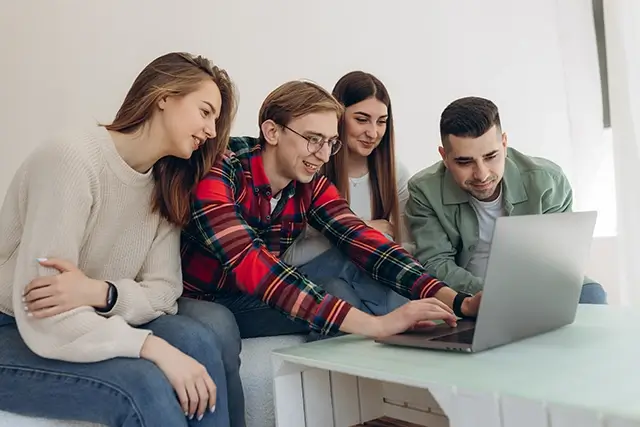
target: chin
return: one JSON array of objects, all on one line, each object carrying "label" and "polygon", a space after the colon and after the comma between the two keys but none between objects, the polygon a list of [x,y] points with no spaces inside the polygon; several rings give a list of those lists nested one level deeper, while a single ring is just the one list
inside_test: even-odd
[{"label": "chin", "polygon": [[377,146],[372,147],[370,148],[366,148],[362,146],[360,146],[358,152],[359,155],[363,157],[367,157],[372,154],[373,150],[374,151]]},{"label": "chin", "polygon": [[296,170],[294,173],[295,178],[294,179],[299,182],[304,183],[309,183],[315,178],[318,173],[317,171],[316,173],[311,175],[301,170]]},{"label": "chin", "polygon": [[303,174],[298,174],[296,178],[296,181],[306,184],[312,182],[316,175],[316,174],[309,176],[311,175]]},{"label": "chin", "polygon": [[190,152],[182,152],[174,154],[174,157],[180,158],[186,160],[190,159],[192,155],[193,152],[192,151]]},{"label": "chin", "polygon": [[190,144],[190,145],[183,147],[182,146],[180,150],[176,150],[175,154],[173,152],[173,156],[183,159],[187,160],[191,158],[191,157],[195,151],[193,148],[193,144]]},{"label": "chin", "polygon": [[493,197],[496,192],[497,188],[497,186],[491,189],[484,191],[480,193],[476,192],[472,192],[472,195],[477,199],[481,201],[484,201]]}]

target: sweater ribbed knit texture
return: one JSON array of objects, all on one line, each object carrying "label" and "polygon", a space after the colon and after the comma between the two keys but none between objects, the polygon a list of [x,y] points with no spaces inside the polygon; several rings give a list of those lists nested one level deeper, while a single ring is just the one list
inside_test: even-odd
[{"label": "sweater ribbed knit texture", "polygon": [[[175,314],[177,310],[176,300],[182,293],[179,247],[179,230],[151,211],[150,205],[153,187],[152,172],[141,174],[129,167],[119,155],[108,132],[96,126],[88,131],[69,133],[53,138],[37,148],[18,169],[9,187],[0,212],[0,311],[15,317],[20,334],[28,347],[41,357],[76,362],[93,362],[120,356],[136,358],[150,331],[130,326],[144,324],[164,314]],[[53,257],[69,260],[92,279],[113,281],[118,290],[117,305],[108,313],[102,314],[89,307],[81,307],[46,319],[36,319],[27,315],[22,301],[23,289],[37,276],[59,274],[57,270],[42,267],[36,259]]]}]

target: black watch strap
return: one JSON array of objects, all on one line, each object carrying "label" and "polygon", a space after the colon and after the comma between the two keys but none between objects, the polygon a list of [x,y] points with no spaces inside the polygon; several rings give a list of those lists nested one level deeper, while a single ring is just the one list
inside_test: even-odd
[{"label": "black watch strap", "polygon": [[472,296],[470,294],[459,292],[455,297],[453,301],[453,305],[452,308],[455,315],[461,318],[469,318],[469,316],[464,315],[461,308],[464,300],[465,299]]},{"label": "black watch strap", "polygon": [[104,308],[96,308],[96,311],[103,313],[111,311],[115,305],[117,300],[118,295],[116,286],[112,282],[107,281],[108,286],[109,286],[107,294],[106,305]]}]

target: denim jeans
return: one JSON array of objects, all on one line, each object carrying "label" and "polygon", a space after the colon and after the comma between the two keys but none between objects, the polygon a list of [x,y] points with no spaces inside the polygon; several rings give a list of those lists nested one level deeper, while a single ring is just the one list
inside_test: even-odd
[{"label": "denim jeans", "polygon": [[582,288],[580,298],[580,304],[600,304],[607,305],[607,295],[605,291],[601,285],[597,283],[585,283]]},{"label": "denim jeans", "polygon": [[227,308],[222,305],[210,302],[186,298],[180,298],[178,302],[179,306],[178,314],[197,320],[213,332],[216,336],[219,344],[226,375],[229,409],[230,427],[245,427],[245,404],[243,388],[240,375],[240,362],[241,342],[240,333],[233,314]]},{"label": "denim jeans", "polygon": [[0,409],[18,414],[57,419],[87,421],[115,427],[196,426],[214,426],[225,427],[229,425],[226,377],[217,336],[208,328],[188,317],[176,315],[165,315],[143,326],[204,365],[218,388],[215,413],[207,412],[201,421],[190,420],[185,416],[174,391],[164,374],[154,363],[144,359],[116,358],[94,363],[74,363],[42,358],[33,353],[25,344],[20,335],[13,317],[0,313]]},{"label": "denim jeans", "polygon": [[[337,248],[331,248],[309,262],[299,267],[299,271],[327,292],[344,300],[360,310],[375,315],[384,315],[406,303],[408,299],[400,295],[387,286],[375,280],[366,272],[358,267],[341,253]],[[305,322],[292,320],[279,311],[270,307],[257,298],[249,295],[236,293],[217,295],[214,301],[227,307],[234,313],[242,338],[295,334],[309,334],[310,330]],[[311,333],[310,339],[324,338],[315,333]]]}]

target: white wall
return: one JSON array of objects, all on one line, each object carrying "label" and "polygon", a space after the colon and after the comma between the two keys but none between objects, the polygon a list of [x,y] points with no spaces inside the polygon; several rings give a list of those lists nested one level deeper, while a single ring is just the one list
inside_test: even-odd
[{"label": "white wall", "polygon": [[[474,1],[404,2],[393,3],[379,0],[305,2],[306,10],[295,0],[248,1],[186,0],[181,4],[167,0],[113,0],[100,7],[84,0],[32,0],[5,4],[0,19],[0,47],[4,53],[0,115],[0,194],[19,162],[49,132],[63,124],[75,124],[88,115],[109,121],[135,75],[151,58],[170,50],[186,50],[204,54],[229,70],[241,90],[241,105],[235,133],[255,133],[257,111],[262,100],[271,89],[288,79],[309,78],[331,88],[337,79],[348,70],[361,69],[377,74],[387,85],[394,101],[400,157],[414,172],[437,159],[439,112],[454,98],[471,94],[489,97],[499,105],[512,145],[530,153],[551,157],[572,173],[574,151],[571,140],[575,125],[600,113],[595,45],[590,47],[589,0],[558,2],[554,0],[521,1],[497,0]],[[572,97],[577,91],[585,97],[577,103]]]},{"label": "white wall", "polygon": [[440,111],[455,98],[472,94],[492,98],[501,109],[503,123],[513,146],[531,154],[549,157],[564,166],[576,188],[578,208],[593,206],[594,200],[586,185],[601,142],[601,105],[596,50],[589,0],[546,0],[524,1],[498,0],[417,1],[359,0],[324,0],[320,3],[291,0],[183,0],[115,0],[99,3],[83,0],[28,0],[3,4],[0,19],[0,51],[4,60],[0,73],[0,196],[23,158],[54,129],[92,119],[110,121],[135,75],[153,58],[172,49],[204,54],[228,70],[240,88],[240,109],[234,132],[255,134],[258,107],[268,92],[288,79],[309,78],[330,88],[341,75],[356,68],[374,73],[387,84],[394,105],[399,157],[414,172],[437,160],[438,123]]}]

